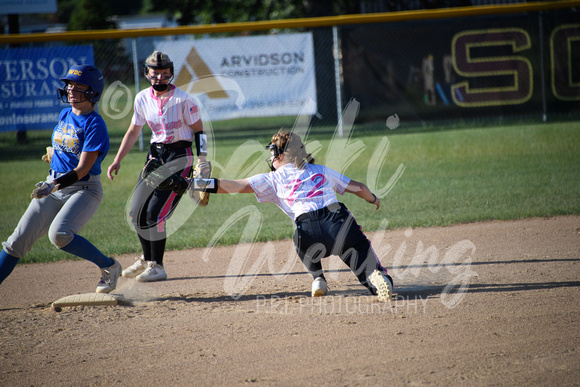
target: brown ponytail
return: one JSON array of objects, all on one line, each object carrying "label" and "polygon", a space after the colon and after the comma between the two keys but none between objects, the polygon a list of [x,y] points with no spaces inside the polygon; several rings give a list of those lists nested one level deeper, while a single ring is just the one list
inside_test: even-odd
[{"label": "brown ponytail", "polygon": [[270,143],[276,145],[277,148],[281,149],[287,159],[291,162],[298,168],[303,169],[306,163],[314,164],[315,160],[310,153],[307,153],[304,145],[299,135],[298,134],[284,131],[282,127],[279,132],[272,136],[272,139]]}]

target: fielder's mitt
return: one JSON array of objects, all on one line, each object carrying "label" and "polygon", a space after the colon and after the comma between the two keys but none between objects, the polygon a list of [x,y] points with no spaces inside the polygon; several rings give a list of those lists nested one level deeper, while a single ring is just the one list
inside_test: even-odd
[{"label": "fielder's mitt", "polygon": [[157,189],[164,190],[171,190],[179,195],[183,195],[187,190],[189,186],[189,182],[177,173],[172,175],[161,183]]},{"label": "fielder's mitt", "polygon": [[[192,178],[210,178],[211,174],[211,164],[208,160],[203,162],[198,162],[193,171]],[[204,207],[208,205],[209,199],[209,192],[189,190],[189,194],[193,201],[197,203],[200,206]]]},{"label": "fielder's mitt", "polygon": [[172,174],[170,170],[163,166],[163,161],[153,158],[152,158],[147,161],[141,172],[141,179],[144,180],[147,185],[156,188],[158,188],[160,184]]},{"label": "fielder's mitt", "polygon": [[183,195],[187,189],[189,185],[186,179],[181,176],[177,173],[173,174],[170,169],[164,166],[162,161],[153,158],[148,160],[148,161],[143,168],[141,173],[141,177],[145,182],[149,186],[159,190],[171,190],[179,195]]},{"label": "fielder's mitt", "polygon": [[52,155],[53,157],[54,150],[53,148],[49,146],[50,147],[46,147],[46,154],[42,156],[42,160],[48,163],[49,164],[51,163]]}]

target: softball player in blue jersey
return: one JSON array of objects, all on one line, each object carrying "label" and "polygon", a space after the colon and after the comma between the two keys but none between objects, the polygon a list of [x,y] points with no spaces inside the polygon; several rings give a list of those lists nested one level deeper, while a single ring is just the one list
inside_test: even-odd
[{"label": "softball player in blue jersey", "polygon": [[312,297],[325,296],[328,289],[320,259],[337,254],[354,273],[362,285],[366,287],[383,302],[390,300],[393,286],[392,279],[381,265],[368,239],[344,204],[337,201],[336,194],[352,193],[374,205],[379,209],[381,201],[369,189],[365,184],[352,180],[325,166],[314,164],[314,159],[307,153],[300,137],[296,134],[282,131],[275,134],[267,147],[272,155],[268,162],[273,172],[256,175],[246,179],[236,180],[214,179],[193,179],[190,189],[206,191],[212,193],[254,193],[260,202],[273,202],[295,221],[296,229],[294,235],[294,242],[297,253],[308,271],[313,276]]},{"label": "softball player in blue jersey", "polygon": [[115,288],[122,271],[121,265],[115,259],[106,256],[87,240],[78,234],[97,211],[103,196],[103,190],[100,180],[101,164],[109,149],[109,138],[105,122],[95,109],[96,103],[100,100],[104,87],[104,81],[101,72],[92,65],[75,65],[70,68],[65,77],[60,79],[66,86],[58,91],[59,98],[71,106],[61,111],[58,122],[52,134],[52,147],[54,151],[50,163],[49,175],[46,180],[38,183],[31,195],[32,201],[13,233],[3,244],[3,248],[0,254],[0,283],[10,274],[18,262],[32,247],[39,238],[47,233],[52,244],[59,249],[95,263],[101,270],[101,279],[96,289],[98,293],[109,293]]}]

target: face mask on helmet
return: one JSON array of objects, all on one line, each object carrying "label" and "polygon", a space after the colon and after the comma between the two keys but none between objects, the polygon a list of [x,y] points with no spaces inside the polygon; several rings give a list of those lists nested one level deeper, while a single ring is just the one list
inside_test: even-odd
[{"label": "face mask on helmet", "polygon": [[[68,85],[63,88],[58,88],[57,91],[57,98],[64,103],[69,103],[68,96],[69,91],[73,91],[72,86],[67,84]],[[90,89],[83,92],[78,91],[76,92],[82,93],[82,94],[85,98],[83,101],[82,97],[79,102],[83,102],[88,101],[93,102],[93,100],[97,99],[93,90]]]},{"label": "face mask on helmet", "polygon": [[[174,70],[173,63],[166,54],[156,51],[147,59],[144,65],[144,70],[145,76],[152,84],[153,89],[157,91],[166,91],[168,88],[174,75]],[[154,76],[150,74],[150,69],[157,70],[170,69],[170,75],[164,74],[155,74]],[[155,83],[155,80],[163,80],[161,81],[170,80],[166,83]]]},{"label": "face mask on helmet", "polygon": [[68,82],[76,82],[90,87],[83,94],[88,101],[92,103],[97,103],[100,99],[104,89],[104,79],[102,73],[95,67],[91,65],[73,65],[66,74],[67,75],[59,80],[67,84],[64,88],[57,88],[57,98],[63,102],[68,103],[68,94],[67,92]]},{"label": "face mask on helmet", "polygon": [[265,147],[272,152],[272,156],[266,159],[266,162],[271,171],[276,171],[276,169],[273,165],[273,161],[277,159],[283,152],[283,149],[279,148],[274,144],[269,144],[269,145]]},{"label": "face mask on helmet", "polygon": [[168,89],[169,85],[170,84],[152,84],[153,89],[157,91],[166,91]]},{"label": "face mask on helmet", "polygon": [[[159,74],[152,75],[149,73],[149,69],[146,69],[146,77],[150,82],[154,90],[159,91],[166,91],[168,88],[172,78],[173,78],[173,75],[169,75]],[[169,80],[169,82],[165,83],[155,83],[156,80],[164,81]]]}]

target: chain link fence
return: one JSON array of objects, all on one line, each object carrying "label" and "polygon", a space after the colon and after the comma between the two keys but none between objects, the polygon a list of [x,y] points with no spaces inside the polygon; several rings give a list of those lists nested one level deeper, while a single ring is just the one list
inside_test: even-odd
[{"label": "chain link fence", "polygon": [[[494,124],[580,119],[580,27],[578,9],[570,8],[560,10],[385,23],[373,23],[302,27],[295,29],[194,34],[153,35],[115,39],[91,39],[88,31],[86,40],[41,42],[2,45],[0,105],[4,120],[0,120],[0,140],[3,148],[13,145],[14,132],[23,133],[30,143],[35,137],[25,125],[11,124],[6,116],[19,116],[15,98],[52,99],[58,111],[64,106],[56,103],[56,82],[46,82],[39,87],[31,81],[51,71],[62,72],[69,63],[56,65],[21,62],[11,56],[11,50],[41,48],[50,50],[70,46],[87,46],[92,52],[92,61],[103,72],[106,81],[105,94],[99,108],[110,129],[113,146],[118,144],[131,119],[133,99],[138,90],[149,87],[141,66],[152,50],[172,51],[171,58],[177,62],[175,83],[180,87],[195,81],[206,80],[205,89],[196,90],[200,100],[209,101],[222,91],[238,102],[243,93],[245,107],[261,104],[250,96],[264,82],[270,89],[271,106],[256,114],[223,119],[208,113],[207,118],[216,136],[229,138],[267,136],[280,125],[292,127],[300,113],[308,116],[313,132],[333,133],[340,123],[340,113],[352,99],[361,103],[355,123],[361,132],[378,133],[389,129],[424,130],[434,127],[467,127]],[[296,36],[297,41],[278,51],[261,45],[270,37]],[[237,40],[245,52],[235,52],[236,44],[225,54],[219,49],[221,42]],[[233,64],[246,75],[236,78],[218,71]],[[25,151],[8,149],[2,158],[20,157]],[[214,75],[223,88],[209,85],[208,75]],[[313,81],[313,89],[309,90],[309,83],[298,83],[299,77]],[[248,38],[265,38],[247,46]],[[315,105],[310,110],[303,107],[309,101]],[[176,43],[185,44],[186,49],[176,49]],[[42,129],[53,130],[54,121]],[[188,69],[190,76],[184,78],[183,69]],[[292,101],[284,101],[285,95],[291,95]],[[209,48],[201,54],[201,44]],[[307,45],[302,39],[305,34],[309,39]],[[230,82],[226,91],[223,82]]]}]

